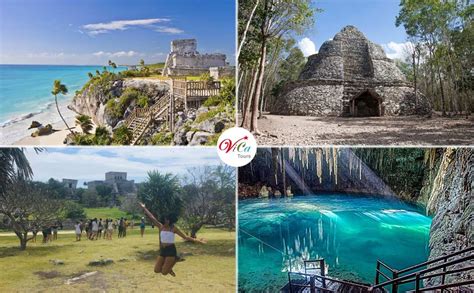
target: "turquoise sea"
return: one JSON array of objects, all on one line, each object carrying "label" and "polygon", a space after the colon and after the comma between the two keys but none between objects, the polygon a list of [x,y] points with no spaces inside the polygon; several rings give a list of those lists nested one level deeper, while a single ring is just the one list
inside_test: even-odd
[{"label": "turquoise sea", "polygon": [[[51,94],[52,85],[54,80],[58,79],[68,87],[69,93],[65,96],[59,96],[58,101],[64,105],[71,100],[76,90],[78,90],[89,80],[88,73],[90,72],[94,74],[96,70],[102,71],[104,66],[83,66],[61,65],[0,65],[0,127],[4,135],[3,142],[10,143],[9,139],[4,139],[9,137],[9,133],[16,130],[11,131],[7,128],[26,119],[33,120],[36,115],[43,114],[48,111],[54,111],[54,98]],[[125,67],[115,68],[115,72],[126,69]]]},{"label": "turquoise sea", "polygon": [[[103,66],[37,65],[0,65],[0,126],[10,123],[19,119],[23,116],[34,114],[45,110],[50,103],[54,102],[54,98],[51,94],[51,89],[54,79],[60,79],[69,89],[69,94],[61,99],[71,98],[76,90],[80,89],[88,79],[88,72],[95,73],[96,69],[102,71]],[[123,69],[117,67],[116,71]]]},{"label": "turquoise sea", "polygon": [[303,260],[308,259],[325,258],[328,274],[337,278],[374,284],[377,258],[393,268],[400,269],[428,260],[428,247],[431,218],[424,215],[422,211],[415,207],[399,201],[372,196],[332,195],[300,196],[292,199],[254,200],[244,200],[239,202],[238,216],[239,220],[238,251],[239,292],[275,292],[288,282],[287,270],[303,272]]}]

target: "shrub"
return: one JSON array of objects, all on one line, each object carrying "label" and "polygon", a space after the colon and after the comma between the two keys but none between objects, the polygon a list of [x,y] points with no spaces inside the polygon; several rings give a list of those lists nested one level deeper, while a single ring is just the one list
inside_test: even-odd
[{"label": "shrub", "polygon": [[149,106],[149,100],[148,96],[141,95],[141,97],[140,95],[137,101],[137,105],[140,107],[144,108]]},{"label": "shrub", "polygon": [[124,125],[121,126],[114,130],[113,135],[113,143],[115,144],[122,145],[126,145],[130,144],[133,138],[133,135],[131,131]]},{"label": "shrub", "polygon": [[205,82],[213,82],[214,80],[212,76],[207,72],[199,76],[199,80]]},{"label": "shrub", "polygon": [[173,133],[169,132],[162,132],[155,134],[151,139],[151,143],[154,145],[169,145],[172,143],[173,139]]},{"label": "shrub", "polygon": [[224,78],[221,82],[221,89],[219,94],[218,95],[209,97],[203,104],[203,105],[208,107],[212,106],[225,105],[229,105],[233,107],[234,107],[235,103],[235,93],[236,87],[234,78]]},{"label": "shrub", "polygon": [[107,102],[106,107],[107,110],[113,117],[118,118],[123,117],[124,112],[133,100],[141,101],[142,104],[148,105],[148,101],[149,97],[143,94],[138,90],[134,88],[127,88],[122,94],[118,100],[111,99]]},{"label": "shrub", "polygon": [[216,116],[216,115],[220,113],[225,112],[225,106],[223,105],[221,105],[216,108],[212,109],[207,112],[201,114],[197,117],[196,118],[194,122],[196,123],[200,123],[207,120],[212,118]]},{"label": "shrub", "polygon": [[111,139],[109,131],[105,127],[101,126],[100,126],[96,128],[95,133],[92,139],[94,145],[108,145],[111,143]]},{"label": "shrub", "polygon": [[66,219],[82,219],[86,218],[86,214],[83,207],[79,204],[73,201],[65,201],[64,206],[64,215]]}]

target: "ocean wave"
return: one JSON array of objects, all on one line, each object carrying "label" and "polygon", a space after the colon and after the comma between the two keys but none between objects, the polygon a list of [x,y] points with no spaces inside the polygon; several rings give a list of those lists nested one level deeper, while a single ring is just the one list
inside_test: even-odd
[{"label": "ocean wave", "polygon": [[25,113],[16,116],[12,118],[2,122],[0,122],[0,128],[4,128],[33,117],[43,113],[52,109],[54,105],[54,102],[49,102],[45,104],[38,110],[33,112]]}]

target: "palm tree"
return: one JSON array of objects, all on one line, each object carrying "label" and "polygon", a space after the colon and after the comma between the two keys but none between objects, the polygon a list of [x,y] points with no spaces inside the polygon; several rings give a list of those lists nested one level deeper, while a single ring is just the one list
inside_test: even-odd
[{"label": "palm tree", "polygon": [[115,63],[110,60],[108,60],[108,65],[110,66],[114,69],[118,68],[117,67],[116,63]]},{"label": "palm tree", "polygon": [[76,124],[80,126],[84,134],[89,134],[93,127],[93,123],[92,122],[91,117],[90,117],[86,115],[82,114],[76,116]]},{"label": "palm tree", "polygon": [[63,84],[62,85],[60,80],[55,80],[53,84],[53,89],[51,93],[55,96],[55,102],[57,110],[60,116],[67,128],[71,133],[74,137],[75,135],[75,134],[68,125],[66,121],[62,115],[60,111],[57,99],[57,95],[59,94],[63,94],[63,95],[68,93],[68,89],[67,89],[66,85]]},{"label": "palm tree", "polygon": [[89,72],[88,75],[89,78],[92,79],[94,78],[92,77],[94,77],[92,73]]},{"label": "palm tree", "polygon": [[[33,173],[32,169],[24,153],[24,149],[18,148],[0,148],[0,197],[6,190],[8,185],[14,181],[18,177],[28,179],[32,177]],[[35,151],[41,151],[39,148]]]},{"label": "palm tree", "polygon": [[106,145],[110,144],[111,139],[110,134],[106,127],[100,126],[98,126],[95,131],[94,137],[93,140],[94,144],[99,145]]}]

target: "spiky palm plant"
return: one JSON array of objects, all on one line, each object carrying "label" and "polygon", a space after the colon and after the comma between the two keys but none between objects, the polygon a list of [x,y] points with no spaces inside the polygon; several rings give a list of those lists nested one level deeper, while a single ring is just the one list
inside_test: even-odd
[{"label": "spiky palm plant", "polygon": [[80,126],[84,134],[89,134],[90,132],[93,128],[93,124],[91,119],[92,118],[86,115],[82,114],[76,116],[76,124]]},{"label": "spiky palm plant", "polygon": [[62,120],[66,126],[73,136],[75,136],[75,134],[69,126],[64,118],[61,113],[59,107],[57,97],[58,94],[60,94],[64,95],[68,93],[68,89],[67,89],[66,85],[62,84],[60,80],[55,80],[53,84],[53,88],[51,93],[53,94],[55,98],[55,102],[57,110]]}]

